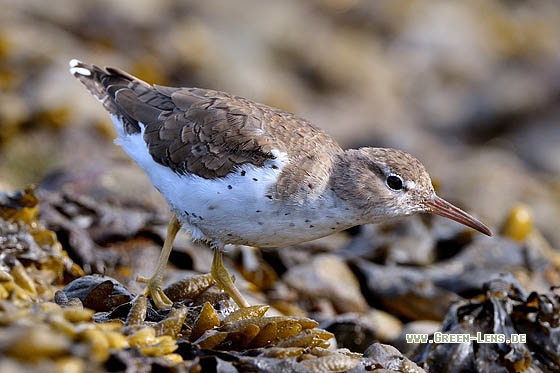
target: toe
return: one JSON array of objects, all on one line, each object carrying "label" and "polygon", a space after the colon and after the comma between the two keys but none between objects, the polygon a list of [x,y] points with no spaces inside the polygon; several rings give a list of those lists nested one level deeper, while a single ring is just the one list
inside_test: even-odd
[{"label": "toe", "polygon": [[158,309],[162,309],[171,308],[173,304],[173,303],[165,294],[160,288],[159,291],[153,292],[152,292],[151,296],[153,301],[155,305]]}]

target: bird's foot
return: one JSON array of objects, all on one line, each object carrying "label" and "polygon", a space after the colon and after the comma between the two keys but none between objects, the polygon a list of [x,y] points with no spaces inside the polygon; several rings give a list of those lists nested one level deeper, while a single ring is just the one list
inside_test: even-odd
[{"label": "bird's foot", "polygon": [[163,291],[162,286],[162,282],[161,278],[157,278],[153,277],[152,278],[138,277],[137,280],[139,282],[146,283],[147,285],[144,293],[147,297],[151,297],[157,309],[166,309],[172,307],[173,303]]},{"label": "bird's foot", "polygon": [[235,285],[229,273],[223,264],[222,256],[223,254],[222,250],[216,249],[214,252],[214,256],[211,271],[212,276],[220,288],[229,294],[232,299],[237,303],[239,307],[244,308],[250,307],[250,305]]}]

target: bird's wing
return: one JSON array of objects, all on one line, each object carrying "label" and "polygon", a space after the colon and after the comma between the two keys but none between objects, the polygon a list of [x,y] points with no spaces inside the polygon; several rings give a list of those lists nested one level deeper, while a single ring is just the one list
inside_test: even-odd
[{"label": "bird's wing", "polygon": [[[127,134],[140,133],[140,123],[145,126],[144,139],[154,160],[180,174],[190,173],[208,179],[225,176],[233,172],[240,166],[248,163],[259,166],[276,157],[275,151],[287,153],[291,160],[301,159],[300,168],[309,160],[340,151],[338,144],[319,128],[292,114],[240,97],[217,91],[197,88],[174,88],[148,84],[116,68],[103,69],[81,63],[72,71],[103,104],[110,113],[122,119]],[[89,75],[80,73],[81,69],[88,69]]]}]

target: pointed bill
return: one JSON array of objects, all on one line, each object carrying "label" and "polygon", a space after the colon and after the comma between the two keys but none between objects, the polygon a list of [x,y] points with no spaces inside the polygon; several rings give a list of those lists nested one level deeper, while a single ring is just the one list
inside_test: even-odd
[{"label": "pointed bill", "polygon": [[488,227],[478,220],[462,210],[436,195],[432,200],[426,203],[429,209],[429,212],[448,218],[478,231],[492,237],[492,233]]}]

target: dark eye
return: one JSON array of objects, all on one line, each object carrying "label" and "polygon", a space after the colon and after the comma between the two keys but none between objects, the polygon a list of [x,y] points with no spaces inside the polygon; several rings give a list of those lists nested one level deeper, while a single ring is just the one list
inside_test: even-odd
[{"label": "dark eye", "polygon": [[388,175],[386,182],[389,187],[394,190],[401,190],[403,187],[403,183],[402,179],[398,176],[394,175],[390,175],[389,177]]}]

